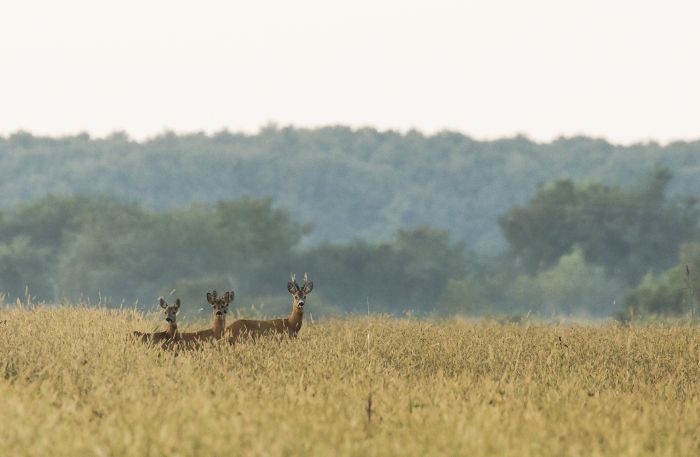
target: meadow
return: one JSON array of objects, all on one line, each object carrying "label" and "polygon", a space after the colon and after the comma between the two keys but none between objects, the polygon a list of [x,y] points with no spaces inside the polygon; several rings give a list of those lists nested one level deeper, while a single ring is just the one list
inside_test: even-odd
[{"label": "meadow", "polygon": [[172,456],[417,455],[524,456],[673,456],[700,455],[700,329],[686,323],[567,325],[535,322],[501,323],[490,321],[397,319],[381,316],[305,321],[297,340],[269,339],[233,347],[217,343],[196,351],[167,351],[143,345],[129,337],[133,330],[163,329],[161,314],[76,306],[54,306],[0,307],[0,456]]}]

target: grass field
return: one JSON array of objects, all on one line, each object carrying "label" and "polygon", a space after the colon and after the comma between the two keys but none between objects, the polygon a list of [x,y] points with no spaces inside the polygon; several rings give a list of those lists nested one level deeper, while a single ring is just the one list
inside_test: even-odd
[{"label": "grass field", "polygon": [[148,331],[158,324],[161,316],[101,309],[36,307],[31,309],[0,309],[0,456],[143,456],[308,455],[631,456],[635,455],[680,456],[700,455],[700,329],[686,325],[622,326],[562,326],[533,323],[503,324],[484,322],[394,320],[387,318],[329,320],[314,324],[306,321],[297,341],[268,341],[232,347],[216,344],[199,351],[173,353],[147,347],[128,338],[132,330]]}]

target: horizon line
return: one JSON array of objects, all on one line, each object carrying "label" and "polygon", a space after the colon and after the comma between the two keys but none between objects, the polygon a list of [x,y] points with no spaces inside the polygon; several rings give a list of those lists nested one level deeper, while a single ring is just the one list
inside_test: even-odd
[{"label": "horizon line", "polygon": [[125,129],[117,128],[101,135],[85,129],[73,132],[53,133],[44,133],[23,128],[12,131],[0,131],[0,139],[9,140],[18,135],[29,135],[36,138],[49,139],[62,139],[86,137],[90,140],[107,140],[117,136],[125,137],[130,143],[145,144],[170,136],[182,137],[203,136],[210,138],[214,138],[219,135],[247,136],[252,137],[260,135],[267,130],[280,131],[284,130],[317,131],[328,129],[347,129],[354,133],[366,130],[372,130],[381,134],[397,134],[404,137],[415,133],[428,139],[447,134],[458,135],[470,140],[481,143],[490,143],[518,139],[523,139],[531,143],[539,145],[547,145],[562,141],[582,138],[595,141],[601,141],[617,147],[629,147],[654,145],[665,147],[675,144],[690,144],[700,142],[700,133],[695,138],[679,138],[663,141],[652,138],[641,138],[627,142],[611,140],[605,136],[582,132],[572,133],[562,133],[547,139],[537,138],[528,132],[516,132],[499,136],[485,136],[477,137],[457,128],[421,129],[416,127],[404,128],[382,127],[368,124],[354,125],[350,123],[331,123],[307,126],[298,124],[270,121],[254,129],[234,129],[227,126],[219,128],[183,130],[166,127],[160,130],[145,135],[135,136]]}]

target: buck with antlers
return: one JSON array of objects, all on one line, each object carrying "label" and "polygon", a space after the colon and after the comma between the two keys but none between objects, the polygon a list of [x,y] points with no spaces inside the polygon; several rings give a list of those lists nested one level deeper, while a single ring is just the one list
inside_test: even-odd
[{"label": "buck with antlers", "polygon": [[167,330],[153,333],[145,333],[136,331],[132,332],[134,336],[140,338],[141,341],[145,343],[157,343],[170,341],[177,339],[177,329],[176,316],[179,310],[181,303],[179,297],[176,301],[174,305],[167,304],[163,297],[159,297],[159,303],[165,315],[165,320],[168,324]]},{"label": "buck with antlers", "polygon": [[308,280],[306,273],[304,276],[304,281],[301,288],[297,283],[293,273],[291,279],[288,283],[288,290],[292,297],[292,310],[289,317],[269,320],[257,320],[241,319],[236,321],[226,328],[226,333],[229,343],[234,343],[249,337],[253,339],[266,334],[286,335],[289,337],[296,337],[302,325],[303,315],[303,311],[306,297],[313,289],[313,282]]},{"label": "buck with antlers", "polygon": [[212,307],[212,324],[211,328],[195,332],[179,333],[176,341],[179,343],[191,344],[196,345],[202,342],[221,339],[224,333],[226,327],[225,323],[228,310],[229,304],[234,301],[234,291],[226,292],[222,297],[218,297],[216,290],[211,293],[207,292],[207,301]]}]

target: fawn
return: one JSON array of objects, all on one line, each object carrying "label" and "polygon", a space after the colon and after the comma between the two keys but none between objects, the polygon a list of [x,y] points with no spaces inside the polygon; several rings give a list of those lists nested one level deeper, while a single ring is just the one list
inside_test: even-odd
[{"label": "fawn", "polygon": [[292,297],[292,310],[289,317],[269,320],[255,320],[241,319],[234,322],[226,329],[226,333],[229,343],[234,343],[249,337],[253,339],[266,334],[276,334],[281,336],[285,334],[289,337],[296,337],[302,325],[303,315],[303,310],[306,297],[313,289],[313,282],[309,281],[305,273],[303,286],[300,288],[295,279],[295,275],[291,274],[291,279],[288,283],[288,290]]},{"label": "fawn", "polygon": [[216,340],[220,339],[224,333],[226,316],[229,305],[234,299],[234,291],[225,292],[224,296],[219,298],[216,291],[212,291],[212,293],[207,292],[207,301],[212,307],[213,318],[211,328],[195,332],[179,333],[177,339],[178,343],[182,342],[186,344],[192,344],[196,345],[202,342]]},{"label": "fawn", "polygon": [[157,343],[177,339],[177,329],[176,316],[179,310],[181,303],[179,297],[176,301],[174,305],[167,304],[163,297],[159,297],[159,303],[165,315],[165,319],[168,324],[167,330],[153,333],[145,333],[137,331],[132,332],[135,337],[139,337],[142,342],[147,343]]}]

